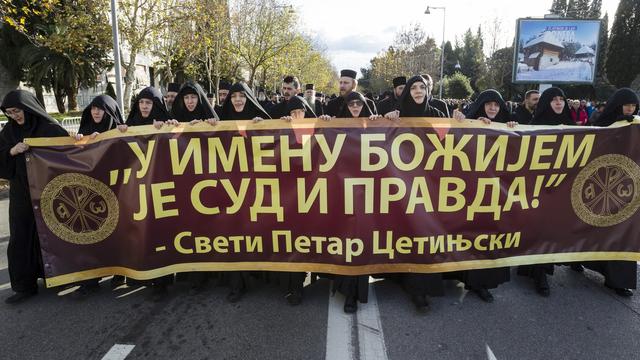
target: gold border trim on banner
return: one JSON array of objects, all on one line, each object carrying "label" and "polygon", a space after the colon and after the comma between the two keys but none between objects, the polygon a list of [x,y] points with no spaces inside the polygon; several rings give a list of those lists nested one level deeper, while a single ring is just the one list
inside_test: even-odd
[{"label": "gold border trim on banner", "polygon": [[174,273],[196,271],[276,271],[329,273],[354,276],[359,275],[387,273],[432,273],[514,266],[547,263],[561,263],[579,261],[600,261],[607,260],[630,261],[640,261],[640,253],[630,252],[580,252],[578,253],[566,253],[527,255],[488,260],[473,260],[433,264],[417,264],[411,263],[362,265],[356,266],[314,263],[258,262],[220,262],[182,263],[145,271],[135,270],[124,267],[107,267],[94,269],[57,276],[45,279],[47,287],[53,287],[90,279],[109,276],[116,274],[125,276],[140,280],[147,280]]},{"label": "gold border trim on banner", "polygon": [[[127,131],[123,133],[116,129],[101,133],[93,140],[88,135],[77,141],[71,137],[39,138],[31,138],[24,140],[27,145],[35,147],[75,145],[80,146],[99,142],[104,140],[154,134],[203,132],[240,131],[267,130],[322,128],[462,128],[496,130],[513,133],[537,130],[562,129],[607,129],[600,127],[590,127],[584,126],[578,127],[561,125],[555,126],[537,126],[519,124],[516,128],[510,128],[505,124],[494,122],[487,126],[480,121],[466,119],[462,121],[444,118],[404,118],[395,121],[383,118],[371,121],[365,118],[355,119],[336,118],[329,121],[316,119],[301,119],[290,122],[278,119],[255,122],[251,120],[229,121],[219,121],[217,125],[213,126],[203,122],[193,125],[182,123],[178,126],[163,126],[160,130],[150,125],[129,127]],[[634,124],[640,124],[640,117],[636,117],[633,122],[621,121],[613,124],[609,128],[625,127]]]}]

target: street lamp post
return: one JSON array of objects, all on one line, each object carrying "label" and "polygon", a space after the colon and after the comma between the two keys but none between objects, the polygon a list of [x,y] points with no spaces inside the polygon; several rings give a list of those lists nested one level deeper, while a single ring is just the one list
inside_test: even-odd
[{"label": "street lamp post", "polygon": [[117,0],[111,0],[111,12],[112,32],[113,38],[114,58],[114,62],[116,82],[116,100],[120,109],[124,110],[124,106],[122,90],[121,62],[120,60],[119,41],[118,27],[117,16]]},{"label": "street lamp post", "polygon": [[431,14],[431,9],[443,10],[443,27],[441,59],[440,82],[439,97],[442,98],[443,94],[443,87],[444,65],[444,57],[445,39],[445,35],[446,13],[446,7],[442,6],[443,7],[430,6],[429,5],[425,11],[425,14]]}]

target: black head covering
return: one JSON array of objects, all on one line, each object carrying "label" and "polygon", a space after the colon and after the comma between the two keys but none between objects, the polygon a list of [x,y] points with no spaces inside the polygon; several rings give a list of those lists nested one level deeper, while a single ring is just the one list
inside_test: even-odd
[{"label": "black head covering", "polygon": [[[258,101],[249,87],[244,83],[237,83],[230,87],[229,93],[222,106],[222,112],[220,115],[221,120],[249,120],[258,117],[265,119],[271,119],[271,118]],[[242,112],[236,112],[231,100],[232,95],[237,92],[241,92],[245,94],[247,100],[243,109]]]},{"label": "black head covering", "polygon": [[314,84],[306,84],[305,86],[305,90],[314,90],[315,88]]},{"label": "black head covering", "polygon": [[291,111],[299,109],[305,110],[305,117],[311,117],[315,118],[316,116],[315,112],[311,109],[309,105],[303,97],[297,96],[293,96],[287,101],[286,108],[286,112],[287,116],[290,115]]},{"label": "black head covering", "polygon": [[400,76],[395,78],[394,78],[392,82],[393,82],[393,86],[394,88],[402,85],[405,85],[407,81],[406,77],[402,76]]},{"label": "black head covering", "polygon": [[180,88],[180,84],[176,83],[169,83],[167,88],[167,92],[179,92]]},{"label": "black head covering", "polygon": [[[166,107],[163,96],[159,90],[153,87],[146,87],[136,97],[133,105],[127,119],[126,124],[129,126],[152,125],[154,120],[159,121],[165,121],[170,119],[170,115]],[[139,100],[144,98],[153,101],[151,112],[147,118],[143,118],[139,108]]]},{"label": "black head covering", "polygon": [[354,79],[356,79],[357,73],[356,71],[347,69],[341,70],[340,77],[348,77]]},{"label": "black head covering", "polygon": [[410,93],[411,86],[417,82],[422,82],[428,87],[427,81],[421,75],[416,75],[409,79],[400,97],[400,117],[445,117],[445,115],[440,111],[429,105],[428,95],[422,104],[417,104],[413,99]]},{"label": "black head covering", "polygon": [[[633,115],[638,115],[640,108],[640,102],[637,94],[631,88],[622,88],[618,90],[609,98],[603,111],[596,122],[596,126],[608,126],[617,121],[624,120],[630,121],[633,119]],[[636,109],[634,114],[629,116],[624,116],[622,110],[622,106],[626,104],[636,104]]]},{"label": "black head covering", "polygon": [[[552,87],[545,90],[541,95],[531,123],[533,125],[575,125],[564,93],[560,88]],[[551,107],[551,103],[554,97],[559,96],[565,98],[565,105],[561,114],[556,114]]]},{"label": "black head covering", "polygon": [[[206,94],[199,84],[191,82],[187,82],[182,87],[178,94],[172,107],[172,114],[175,119],[182,122],[188,122],[194,120],[203,120],[211,118],[215,118],[218,119],[218,116],[213,108],[209,103],[207,99]],[[194,111],[190,112],[186,107],[184,101],[184,96],[188,94],[194,94],[198,96],[198,103]]]},{"label": "black head covering", "polygon": [[61,128],[58,122],[49,115],[33,93],[23,90],[13,90],[6,95],[3,100],[0,108],[4,113],[9,108],[17,108],[23,110],[25,121],[23,125],[17,125],[19,124],[8,115],[8,123],[5,128],[10,127],[10,131],[7,133],[12,143],[20,142],[27,138],[37,135],[40,131],[42,127],[53,126]]},{"label": "black head covering", "polygon": [[355,100],[360,100],[364,104],[362,109],[358,117],[368,117],[372,115],[372,112],[367,103],[365,96],[361,93],[354,91],[349,94],[346,98],[339,112],[337,117],[342,118],[354,118],[348,108],[348,102]]},{"label": "black head covering", "polygon": [[220,81],[219,84],[218,90],[230,90],[232,84],[226,81]]},{"label": "black head covering", "polygon": [[495,119],[490,119],[493,121],[503,123],[510,121],[510,113],[500,93],[493,89],[488,89],[479,94],[475,102],[468,107],[465,116],[470,119],[477,119],[481,117],[489,118],[488,117],[484,109],[484,105],[488,102],[498,102],[500,109]]},{"label": "black head covering", "polygon": [[[78,133],[85,135],[89,135],[95,132],[101,133],[115,128],[116,126],[124,123],[122,115],[117,103],[113,98],[107,95],[99,95],[92,100],[90,104],[86,106],[82,113],[79,130]],[[100,123],[95,123],[92,117],[91,112],[92,107],[96,107],[101,109],[105,112]]]}]

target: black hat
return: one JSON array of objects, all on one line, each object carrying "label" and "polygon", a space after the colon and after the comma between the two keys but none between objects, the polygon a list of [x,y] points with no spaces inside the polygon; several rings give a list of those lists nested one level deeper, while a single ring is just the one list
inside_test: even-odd
[{"label": "black hat", "polygon": [[398,76],[400,77],[397,77],[392,80],[394,88],[402,85],[406,85],[406,77],[402,76]]},{"label": "black hat", "polygon": [[208,93],[207,96],[207,98],[213,98],[216,96],[212,93]]},{"label": "black hat", "polygon": [[219,89],[217,90],[230,90],[231,86],[231,84],[225,81],[220,81],[219,85]]},{"label": "black hat", "polygon": [[176,92],[176,93],[180,91],[180,84],[176,83],[169,83],[167,87],[167,92]]},{"label": "black hat", "polygon": [[341,70],[340,77],[349,77],[353,79],[356,79],[357,73],[356,71],[347,69]]},{"label": "black hat", "polygon": [[313,90],[315,89],[314,84],[306,84],[305,87],[306,90]]},{"label": "black hat", "polygon": [[324,94],[320,92],[316,92],[316,97],[324,97]]}]

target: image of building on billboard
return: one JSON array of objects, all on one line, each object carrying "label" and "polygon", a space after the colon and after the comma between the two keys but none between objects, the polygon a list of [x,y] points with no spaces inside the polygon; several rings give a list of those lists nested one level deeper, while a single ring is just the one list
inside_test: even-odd
[{"label": "image of building on billboard", "polygon": [[513,83],[571,83],[592,84],[594,80],[599,42],[601,20],[542,19],[518,19],[517,26],[513,76]]}]

